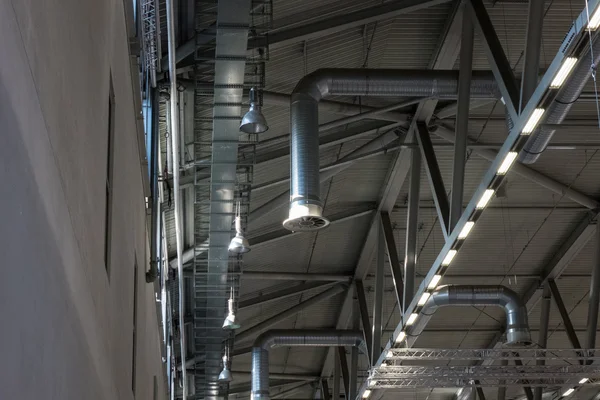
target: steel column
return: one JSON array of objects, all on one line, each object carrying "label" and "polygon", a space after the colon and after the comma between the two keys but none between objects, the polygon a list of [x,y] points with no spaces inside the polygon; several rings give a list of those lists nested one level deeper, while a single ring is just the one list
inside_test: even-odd
[{"label": "steel column", "polygon": [[595,263],[593,267],[589,297],[587,327],[587,336],[586,347],[589,349],[594,349],[596,342],[596,331],[598,323],[598,318],[600,295],[600,229],[596,229],[596,256]]},{"label": "steel column", "polygon": [[380,222],[379,227],[377,254],[375,285],[375,292],[373,306],[373,317],[372,354],[371,359],[376,361],[379,357],[381,352],[382,321],[384,286],[384,268],[385,246],[385,234],[383,228],[383,221]]},{"label": "steel column", "polygon": [[466,158],[468,135],[470,100],[470,90],[472,70],[473,54],[474,32],[472,17],[471,13],[464,13],[463,18],[459,73],[458,100],[456,127],[456,139],[454,145],[454,154],[449,223],[448,232],[452,231],[456,225],[462,214],[463,195],[464,187],[464,178]]},{"label": "steel column", "polygon": [[476,390],[478,399],[481,400],[486,400],[486,398],[482,388],[481,387],[477,387]]},{"label": "steel column", "polygon": [[[530,386],[524,386],[523,389],[528,400],[533,400],[533,392]],[[519,366],[523,366],[523,362],[519,359],[518,358],[514,360],[515,365]],[[515,356],[519,357],[517,352],[514,352]]]},{"label": "steel column", "polygon": [[349,375],[348,364],[345,349],[344,347],[338,347],[338,351],[339,363],[341,368],[341,372],[344,385],[344,391],[346,399],[349,399],[350,385],[350,379]]},{"label": "steel column", "polygon": [[340,396],[340,374],[341,372],[340,369],[339,354],[340,348],[335,346],[334,362],[333,385],[333,397],[335,400],[339,400]]},{"label": "steel column", "polygon": [[407,305],[411,302],[414,295],[416,271],[418,230],[419,220],[420,187],[421,171],[421,154],[419,149],[412,150],[412,157],[408,199],[407,222],[404,267],[404,291],[403,308],[402,312],[404,312]]},{"label": "steel column", "polygon": [[[578,338],[573,326],[559,290],[554,280],[550,279],[547,283],[551,291],[553,298],[561,316],[568,337],[573,347],[577,349],[581,348]],[[577,353],[582,356],[579,352]]]},{"label": "steel column", "polygon": [[[551,291],[549,286],[547,283],[544,285],[543,294],[541,307],[540,320],[540,330],[538,334],[538,346],[541,348],[546,348],[547,346],[548,329],[549,321],[549,316],[551,304]],[[534,390],[534,400],[542,400],[543,388],[537,386]],[[545,365],[545,360],[541,359],[536,361],[536,365]]]},{"label": "steel column", "polygon": [[542,32],[544,12],[544,0],[529,0],[528,19],[525,50],[521,90],[520,111],[524,108],[537,86],[539,74],[539,65],[542,37]]},{"label": "steel column", "polygon": [[399,258],[393,233],[393,230],[389,213],[385,212],[381,212],[381,222],[385,244],[385,248],[387,251],[388,259],[390,266],[399,311],[402,315],[404,300],[404,286]]},{"label": "steel column", "polygon": [[[346,398],[353,400],[356,398],[358,386],[358,347],[354,346],[350,349],[351,351],[351,356],[349,382],[349,396]],[[358,306],[358,302],[354,300],[353,309],[353,329],[358,329],[360,324],[360,318]]]},{"label": "steel column", "polygon": [[505,104],[507,112],[514,121],[518,116],[517,110],[519,102],[519,91],[513,71],[506,55],[482,0],[470,0],[468,3],[473,14],[474,20],[483,40],[482,41],[491,69],[495,76]]},{"label": "steel column", "polygon": [[307,308],[331,297],[341,293],[346,289],[346,285],[339,284],[321,293],[301,302],[294,306],[278,314],[267,319],[236,335],[236,340],[238,343],[251,338],[256,334],[300,312]]},{"label": "steel column", "polygon": [[327,379],[322,379],[321,381],[321,385],[322,399],[325,400],[330,400],[330,396],[328,383]]},{"label": "steel column", "polygon": [[421,122],[417,122],[417,137],[422,156],[425,161],[425,168],[433,196],[434,201],[444,236],[448,236],[449,232],[449,206],[447,194],[444,185],[441,173],[433,147],[429,131],[426,125]]},{"label": "steel column", "polygon": [[[372,357],[373,354],[372,349],[373,341],[372,328],[370,323],[370,319],[369,315],[365,292],[362,280],[355,280],[355,288],[360,312],[363,330],[367,347],[369,357]],[[374,360],[374,358],[370,358],[370,360]]]},{"label": "steel column", "polygon": [[[506,400],[506,386],[500,386],[499,388],[498,386],[498,391],[497,400]],[[503,366],[507,366],[508,364],[508,360],[504,359],[505,360],[501,360],[501,365]],[[502,380],[501,383],[504,383]]]},{"label": "steel column", "polygon": [[238,309],[242,309],[276,300],[285,298],[302,293],[320,287],[333,284],[330,282],[307,282],[292,287],[253,297],[245,300],[239,301],[238,305]]}]

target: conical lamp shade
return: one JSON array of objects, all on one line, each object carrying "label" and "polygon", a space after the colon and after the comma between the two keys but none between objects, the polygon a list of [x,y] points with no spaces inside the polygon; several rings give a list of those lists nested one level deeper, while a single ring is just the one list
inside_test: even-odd
[{"label": "conical lamp shade", "polygon": [[235,314],[230,312],[227,316],[223,324],[222,328],[228,330],[235,330],[240,328],[241,326],[237,320]]},{"label": "conical lamp shade", "polygon": [[265,132],[269,129],[266,119],[261,111],[261,107],[257,105],[252,104],[247,112],[242,119],[240,126],[240,131],[250,134],[257,134]]},{"label": "conical lamp shade", "polygon": [[231,372],[226,368],[228,367],[224,367],[224,368],[219,375],[218,380],[222,382],[231,382],[233,379]]},{"label": "conical lamp shade", "polygon": [[237,233],[236,236],[232,239],[228,248],[229,252],[237,254],[241,254],[249,252],[251,249],[248,240],[241,233]]}]

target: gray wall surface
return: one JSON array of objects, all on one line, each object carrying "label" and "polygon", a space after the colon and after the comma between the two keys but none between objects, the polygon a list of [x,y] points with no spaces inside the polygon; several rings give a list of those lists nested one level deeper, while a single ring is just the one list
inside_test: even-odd
[{"label": "gray wall surface", "polygon": [[[0,355],[0,399],[78,399],[154,399],[154,375],[158,382],[157,400],[166,398],[160,349],[160,340],[153,286],[144,282],[148,256],[143,184],[134,95],[138,95],[132,84],[126,17],[123,0],[0,0],[0,181],[2,188],[0,206]],[[109,78],[111,73],[115,92],[115,134],[112,242],[110,278],[104,266],[105,191],[107,150]],[[134,263],[137,258],[138,268],[137,326],[135,396],[132,388]]]}]

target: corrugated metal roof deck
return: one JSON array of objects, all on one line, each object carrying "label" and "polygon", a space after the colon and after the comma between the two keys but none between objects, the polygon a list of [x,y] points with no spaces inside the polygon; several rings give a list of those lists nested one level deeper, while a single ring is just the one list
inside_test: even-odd
[{"label": "corrugated metal roof deck", "polygon": [[[522,295],[585,213],[585,209],[513,173],[509,173],[503,197],[495,198],[460,251],[442,283],[469,284],[504,284]],[[332,67],[355,68],[365,64],[367,46],[371,43],[367,66],[373,68],[426,68],[439,41],[452,4],[443,4],[362,28],[354,28],[316,39],[272,49],[267,67],[266,90],[289,94],[302,76],[319,68]],[[352,274],[372,216],[366,215],[337,224],[317,233],[298,234],[258,246],[244,257],[245,271],[308,272]],[[500,329],[504,321],[502,310],[467,308],[442,310],[434,316],[416,345],[423,347],[486,347]],[[322,186],[326,201],[325,214],[330,215],[366,204],[376,205],[393,154],[384,154],[355,164]],[[600,159],[593,150],[548,150],[532,168],[587,194],[600,197]],[[527,2],[497,1],[494,6],[486,4],[507,56],[518,73],[521,69],[527,14]],[[587,278],[594,261],[596,244],[592,241],[577,256],[557,282],[577,330],[585,327],[587,316]],[[274,27],[278,28],[379,4],[379,1],[275,0],[274,5]],[[444,244],[426,177],[422,170],[418,273],[418,284]],[[584,5],[565,0],[548,2],[544,23],[541,66],[548,67],[572,21]],[[319,374],[325,355],[324,349],[278,349],[271,352],[271,370],[275,372]],[[501,143],[507,134],[501,103],[495,103],[474,110],[469,130],[471,138],[483,143]],[[340,294],[279,324],[278,328],[334,327],[343,298]],[[319,289],[239,311],[244,330],[323,290]],[[283,157],[256,165],[254,176],[256,185],[287,177],[289,170],[289,157]],[[261,140],[289,133],[289,109],[285,106],[265,104],[264,111],[271,127]],[[405,237],[407,182],[391,214],[398,253],[403,254]],[[465,202],[473,193],[490,162],[472,154],[466,166]],[[248,233],[252,238],[281,229],[281,222],[287,213],[286,207],[266,217],[249,222]],[[384,398],[449,399],[455,391],[451,389],[387,391]],[[292,285],[276,281],[243,279],[240,295],[244,298]],[[384,301],[385,340],[398,322],[399,315],[388,276]],[[371,135],[339,146],[332,146],[321,152],[321,165],[331,163],[375,136]],[[576,143],[600,142],[596,130],[560,130],[553,141]],[[451,147],[437,147],[436,152],[446,187],[450,190],[453,152]],[[548,346],[565,348],[569,345],[554,308],[550,319],[551,333]],[[569,116],[569,120],[596,122],[595,103],[577,102]],[[252,210],[288,188],[288,183],[252,193]],[[489,69],[480,41],[475,38],[474,69]],[[250,356],[235,357],[233,370],[250,370]],[[536,339],[539,322],[539,304],[530,309],[530,320]],[[374,278],[370,274],[365,283],[370,309],[373,299]],[[399,99],[363,99],[363,104],[389,104]],[[322,111],[319,116],[321,123],[343,117]],[[312,396],[312,388],[308,387],[293,396],[306,399]],[[360,370],[363,377],[369,368],[361,356]],[[592,396],[582,391],[571,398],[588,399]],[[520,395],[519,390],[509,389],[509,399]],[[495,398],[495,390],[485,389],[488,399]],[[172,216],[168,215],[167,228],[171,231]],[[454,119],[443,120],[452,125]],[[267,151],[259,145],[258,152]]]}]

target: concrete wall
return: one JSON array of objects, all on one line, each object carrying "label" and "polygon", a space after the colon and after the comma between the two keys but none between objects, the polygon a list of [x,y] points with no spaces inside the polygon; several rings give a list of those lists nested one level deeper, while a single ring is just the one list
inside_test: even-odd
[{"label": "concrete wall", "polygon": [[[148,265],[144,196],[134,97],[130,66],[126,17],[123,0],[0,0],[0,182],[2,186],[0,205],[0,352],[2,359],[0,370],[0,399],[111,399],[154,399],[154,375],[158,382],[157,400],[166,398],[160,349],[160,341],[153,287],[144,282],[144,273]],[[109,84],[111,73],[116,95],[112,244],[110,277],[104,267],[104,224]],[[132,389],[132,351],[134,266],[136,258],[138,266],[138,292],[135,395]]]}]

